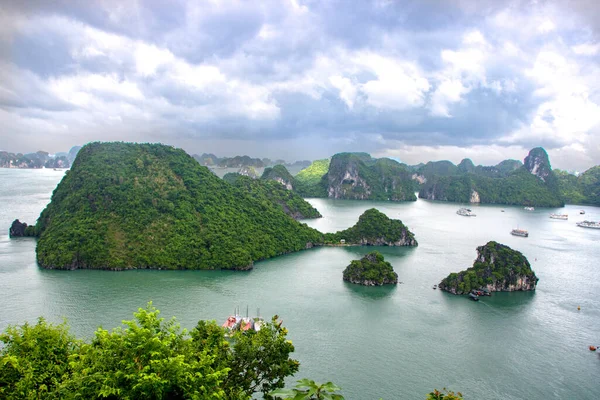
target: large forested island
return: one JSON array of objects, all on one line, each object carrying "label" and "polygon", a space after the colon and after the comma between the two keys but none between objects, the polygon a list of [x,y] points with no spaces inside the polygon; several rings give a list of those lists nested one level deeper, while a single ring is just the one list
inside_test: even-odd
[{"label": "large forested island", "polygon": [[535,290],[538,280],[527,259],[523,254],[507,246],[490,240],[486,245],[477,247],[477,257],[472,267],[458,273],[452,273],[439,284],[440,289],[456,294],[466,294],[475,289],[486,289],[491,292],[496,291],[522,291]]},{"label": "large forested island", "polygon": [[[373,200],[408,201],[415,201],[416,183],[411,179],[412,174],[408,166],[388,158],[375,159],[366,153],[340,153],[334,155],[328,164],[321,159],[305,171],[299,173],[297,179],[300,183],[298,187],[299,193],[304,196],[325,197],[340,199]],[[318,174],[325,172],[319,178]]]},{"label": "large forested island", "polygon": [[[120,270],[138,268],[181,269],[250,269],[255,261],[332,242],[342,235],[348,244],[368,244],[384,242],[389,245],[405,245],[407,238],[416,245],[414,237],[402,223],[372,212],[364,213],[356,226],[342,233],[325,235],[288,216],[280,204],[257,192],[231,184],[219,178],[182,150],[158,144],[108,143],[91,143],[81,149],[73,165],[53,193],[50,203],[41,214],[34,229],[28,228],[26,233],[39,237],[36,250],[39,265],[46,268],[68,269],[87,268]],[[281,182],[269,181],[282,187]],[[383,232],[379,236],[372,232]]]},{"label": "large forested island", "polygon": [[416,201],[414,193],[418,191],[420,198],[442,201],[555,207],[564,205],[565,200],[593,204],[600,198],[600,186],[596,171],[592,169],[579,178],[566,174],[555,174],[551,167],[547,152],[542,148],[533,148],[523,162],[515,160],[505,160],[494,166],[475,166],[470,159],[464,159],[458,166],[448,161],[438,161],[411,166],[386,158],[375,159],[366,153],[340,153],[333,155],[331,159],[314,161],[311,166],[299,172],[295,179],[295,190],[303,197],[324,197],[340,199],[404,201]]},{"label": "large forested island", "polygon": [[542,148],[535,148],[530,151],[523,164],[514,160],[506,160],[493,167],[474,166],[470,160],[463,160],[457,167],[448,162],[429,163],[419,169],[416,176],[422,182],[418,197],[433,200],[460,202],[556,207],[565,205],[561,195],[557,179],[551,167],[546,151]]},{"label": "large forested island", "polygon": [[359,260],[353,260],[343,272],[343,280],[353,283],[368,286],[379,286],[389,284],[398,284],[398,276],[389,262],[385,261],[384,256],[378,252],[374,251],[369,253]]}]

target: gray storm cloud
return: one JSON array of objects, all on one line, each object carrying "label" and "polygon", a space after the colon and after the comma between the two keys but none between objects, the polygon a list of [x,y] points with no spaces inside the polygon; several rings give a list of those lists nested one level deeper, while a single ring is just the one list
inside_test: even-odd
[{"label": "gray storm cloud", "polygon": [[387,1],[331,2],[291,0],[255,2],[181,1],[168,2],[4,1],[0,18],[0,150],[27,152],[42,149],[52,152],[96,140],[157,141],[183,147],[188,151],[304,159],[325,157],[339,151],[366,151],[416,162],[437,158],[471,157],[477,162],[492,162],[498,157],[522,158],[529,148],[542,145],[556,158],[555,167],[582,170],[600,162],[597,133],[600,125],[600,46],[598,28],[600,7],[593,1],[556,2],[420,1],[398,3]]}]

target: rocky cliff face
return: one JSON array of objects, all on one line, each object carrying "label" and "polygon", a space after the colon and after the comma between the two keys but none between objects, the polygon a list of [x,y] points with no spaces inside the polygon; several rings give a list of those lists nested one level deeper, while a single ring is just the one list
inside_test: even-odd
[{"label": "rocky cliff face", "polygon": [[370,198],[371,194],[371,188],[365,179],[360,175],[360,167],[363,166],[361,160],[348,154],[340,155],[336,154],[332,158],[327,176],[328,180],[328,185],[327,192],[329,198],[342,199],[347,199],[366,200]]},{"label": "rocky cliff face", "polygon": [[21,223],[18,219],[14,220],[9,229],[9,238],[20,237],[35,236],[35,226],[30,226],[26,223]]},{"label": "rocky cliff face", "polygon": [[439,284],[440,289],[456,294],[468,294],[471,290],[485,288],[491,292],[496,291],[524,291],[535,290],[538,280],[527,259],[523,254],[504,245],[492,241],[483,246],[477,247],[477,257],[472,267],[458,273],[452,273]]},{"label": "rocky cliff face", "polygon": [[478,192],[474,190],[471,191],[470,203],[479,203],[481,202],[480,197]]},{"label": "rocky cliff face", "polygon": [[546,182],[552,174],[552,170],[548,156],[546,151],[543,148],[539,147],[531,150],[526,158],[525,157],[524,164],[525,168],[532,174],[536,176],[543,181]]},{"label": "rocky cliff face", "polygon": [[326,176],[327,182],[327,195],[331,198],[365,200],[414,201],[415,197],[416,185],[412,178],[412,172],[405,165],[393,160],[384,158],[375,160],[370,158],[366,158],[363,153],[341,153],[333,156]]}]

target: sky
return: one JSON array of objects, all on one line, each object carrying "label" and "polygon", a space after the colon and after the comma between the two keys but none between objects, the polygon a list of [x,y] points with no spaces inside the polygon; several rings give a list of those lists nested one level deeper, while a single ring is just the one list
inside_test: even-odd
[{"label": "sky", "polygon": [[0,7],[0,150],[25,153],[40,150],[59,152],[92,141],[160,142],[185,149],[189,153],[214,153],[220,156],[242,155],[297,160],[325,158],[342,151],[366,151],[377,157],[393,157],[409,164],[445,159],[457,163],[467,156],[477,164],[490,165],[509,158],[522,160],[532,147],[545,147],[555,168],[581,171],[600,163],[600,2],[593,0],[562,0],[558,1],[444,0],[399,1],[287,0],[244,1],[224,0],[127,0],[2,0]]}]

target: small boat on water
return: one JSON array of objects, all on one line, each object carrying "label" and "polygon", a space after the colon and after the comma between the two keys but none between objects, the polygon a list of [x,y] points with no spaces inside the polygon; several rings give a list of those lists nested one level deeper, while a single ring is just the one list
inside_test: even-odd
[{"label": "small boat on water", "polygon": [[433,288],[434,290],[437,289],[437,285],[433,285]]},{"label": "small boat on water", "polygon": [[528,232],[527,230],[519,229],[513,229],[511,232],[512,235],[517,236],[524,237],[528,237]]},{"label": "small boat on water", "polygon": [[257,312],[258,317],[250,318],[248,314],[248,306],[247,309],[246,317],[242,317],[239,311],[239,307],[236,307],[233,315],[230,315],[222,326],[224,328],[228,331],[227,334],[228,335],[232,332],[236,331],[240,331],[244,332],[250,330],[260,331],[265,322],[260,316],[258,309]]},{"label": "small boat on water", "polygon": [[580,227],[596,229],[600,229],[600,221],[598,222],[597,222],[585,220],[584,221],[578,222],[575,224]]},{"label": "small boat on water", "polygon": [[470,217],[474,217],[477,215],[473,213],[471,209],[465,208],[461,208],[456,212],[458,215]]},{"label": "small boat on water", "polygon": [[524,210],[529,211],[533,211],[536,209],[533,207],[524,207]]},{"label": "small boat on water", "polygon": [[558,214],[552,213],[551,215],[550,213],[550,218],[553,219],[568,220],[568,214]]},{"label": "small boat on water", "polygon": [[586,214],[585,213],[585,210],[580,210],[579,214],[580,213],[582,215]]},{"label": "small boat on water", "polygon": [[470,299],[474,301],[478,301],[479,299],[479,298],[476,294],[472,293],[469,293],[469,295]]}]

